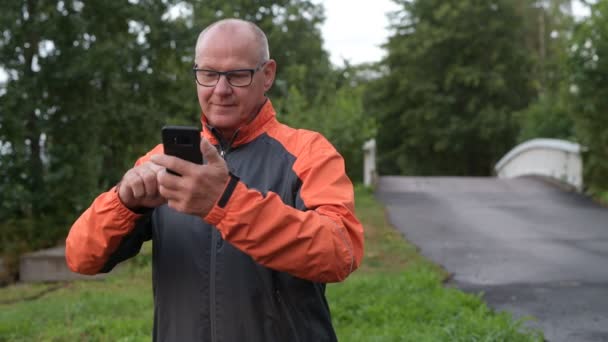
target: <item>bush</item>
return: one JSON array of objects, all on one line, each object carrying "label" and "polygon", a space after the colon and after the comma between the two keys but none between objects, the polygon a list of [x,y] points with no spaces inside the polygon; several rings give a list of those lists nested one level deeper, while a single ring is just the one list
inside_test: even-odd
[{"label": "bush", "polygon": [[574,124],[567,107],[561,97],[554,95],[548,95],[541,97],[524,110],[517,113],[516,116],[521,128],[517,139],[519,143],[536,138],[550,138],[570,140],[574,140]]},{"label": "bush", "polygon": [[608,72],[608,64],[606,60],[608,53],[608,21],[604,18],[608,17],[608,2],[600,1],[591,7],[591,16],[579,25],[575,32],[569,64],[573,84],[571,98],[573,105],[573,117],[575,124],[576,134],[581,143],[587,147],[588,151],[584,156],[584,177],[591,193],[596,195],[608,189],[608,122],[608,83],[605,76]]}]

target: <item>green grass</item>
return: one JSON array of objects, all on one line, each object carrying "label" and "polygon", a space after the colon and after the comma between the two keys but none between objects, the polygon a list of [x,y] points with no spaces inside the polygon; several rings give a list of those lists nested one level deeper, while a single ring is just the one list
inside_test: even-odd
[{"label": "green grass", "polygon": [[[0,305],[0,341],[147,341],[151,340],[153,313],[150,267],[140,268],[128,266],[123,268],[117,273],[102,281],[79,281],[61,284],[60,288],[34,300],[25,300],[17,303]],[[13,301],[21,296],[26,297],[35,290],[42,291],[53,284],[11,286],[0,291],[0,302]]]},{"label": "green grass", "polygon": [[608,191],[603,191],[605,192],[601,192],[598,194],[598,198],[601,204],[608,205]]},{"label": "green grass", "polygon": [[368,189],[357,187],[356,192],[356,207],[358,216],[365,226],[366,242],[365,257],[361,268],[350,276],[344,283],[328,285],[328,300],[332,309],[332,318],[341,341],[410,341],[414,342],[437,341],[543,341],[542,333],[525,330],[522,321],[515,321],[508,313],[496,313],[489,309],[479,296],[464,293],[456,289],[443,286],[443,282],[448,276],[447,272],[421,256],[413,245],[409,243],[388,223],[382,206],[374,200],[372,192]]},{"label": "green grass", "polygon": [[329,295],[333,310],[333,318],[338,334],[343,341],[410,341],[415,342],[434,341],[542,341],[542,339],[523,334],[520,324],[513,321],[508,314],[494,314],[478,297],[466,294],[454,288],[444,288],[436,273],[426,268],[414,268],[396,275],[364,274],[355,277],[346,284],[331,288]]},{"label": "green grass", "polygon": [[[384,210],[375,200],[370,190],[357,187],[357,212],[365,227],[366,241],[365,259],[360,268],[343,283],[329,285],[327,291],[334,322],[340,341],[468,341],[542,341],[541,333],[525,332],[520,321],[514,321],[507,313],[496,313],[489,309],[478,296],[466,294],[456,289],[442,286],[447,273],[421,256],[413,245],[409,244],[386,222]],[[0,289],[0,342],[9,341],[150,341],[153,313],[150,261],[150,244],[145,244],[142,253],[131,262],[102,281],[82,281],[54,284],[18,285]]]}]

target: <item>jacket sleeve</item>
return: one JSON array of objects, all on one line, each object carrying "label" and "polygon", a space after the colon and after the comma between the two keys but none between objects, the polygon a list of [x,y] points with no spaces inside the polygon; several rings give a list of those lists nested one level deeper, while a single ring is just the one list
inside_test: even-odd
[{"label": "jacket sleeve", "polygon": [[254,189],[248,188],[246,184],[234,177],[229,181],[224,194],[204,219],[218,228],[224,239],[228,241],[264,266],[312,281],[325,283],[342,281],[359,266],[363,256],[363,228],[354,213],[354,194],[352,184],[345,172],[343,159],[333,147],[318,134],[313,139],[297,152],[297,160],[293,167],[302,184],[298,194],[303,203],[304,210],[300,210],[283,203],[278,193],[269,192],[265,195]]},{"label": "jacket sleeve", "polygon": [[[150,214],[139,214],[132,211],[123,205],[119,198],[115,186],[108,191],[103,193],[96,198],[91,205],[73,224],[66,240],[66,262],[69,268],[75,272],[90,275],[109,271],[119,262],[137,254],[144,241],[150,239]],[[137,161],[136,166],[148,160],[154,153],[162,153],[162,147],[158,146]]]}]

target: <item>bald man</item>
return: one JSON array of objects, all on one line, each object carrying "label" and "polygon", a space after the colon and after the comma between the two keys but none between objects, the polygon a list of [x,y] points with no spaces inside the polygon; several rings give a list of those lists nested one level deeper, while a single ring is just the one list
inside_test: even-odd
[{"label": "bald man", "polygon": [[[290,128],[278,122],[271,102],[265,95],[274,82],[277,65],[270,57],[267,38],[260,28],[250,22],[227,18],[213,24],[202,31],[196,43],[193,73],[202,114],[201,151],[207,164],[198,165],[164,154],[160,144],[136,161],[134,168],[127,171],[118,185],[98,197],[73,225],[66,241],[66,262],[73,271],[86,274],[109,272],[116,264],[137,254],[143,242],[151,239],[153,243],[153,276],[155,313],[153,337],[157,341],[336,341],[325,296],[325,283],[342,281],[359,266],[363,253],[363,230],[354,213],[353,187],[345,172],[343,159],[330,143],[318,133]],[[167,168],[175,171],[182,176],[167,173]]]}]

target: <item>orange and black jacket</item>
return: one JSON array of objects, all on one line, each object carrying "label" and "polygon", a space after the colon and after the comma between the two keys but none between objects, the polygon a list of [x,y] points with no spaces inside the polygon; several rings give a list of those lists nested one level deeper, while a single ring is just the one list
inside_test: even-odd
[{"label": "orange and black jacket", "polygon": [[[230,144],[222,141],[214,128],[209,126],[203,118],[203,136],[217,146],[228,165],[231,175],[224,192],[210,212],[204,217],[183,214],[164,205],[144,213],[134,213],[121,203],[115,189],[101,194],[73,225],[66,242],[66,262],[73,271],[86,274],[109,272],[116,264],[137,254],[143,242],[153,239],[154,341],[335,341],[336,337],[331,323],[329,308],[325,298],[325,283],[342,281],[359,266],[363,253],[363,228],[354,213],[354,197],[352,184],[346,175],[343,159],[331,144],[318,133],[290,128],[277,121],[271,102],[267,100],[254,120],[240,129]],[[137,166],[163,150],[160,144],[136,162]]]}]

